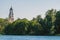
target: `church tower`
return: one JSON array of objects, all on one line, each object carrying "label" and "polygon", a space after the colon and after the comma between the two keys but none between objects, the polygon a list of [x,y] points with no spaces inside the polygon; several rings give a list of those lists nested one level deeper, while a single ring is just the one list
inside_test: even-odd
[{"label": "church tower", "polygon": [[12,6],[9,10],[9,18],[8,20],[11,24],[14,20],[14,16]]}]

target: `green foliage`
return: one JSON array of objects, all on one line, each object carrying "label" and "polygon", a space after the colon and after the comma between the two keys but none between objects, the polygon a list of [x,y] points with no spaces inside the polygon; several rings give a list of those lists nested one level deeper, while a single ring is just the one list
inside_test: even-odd
[{"label": "green foliage", "polygon": [[19,18],[12,23],[9,23],[7,19],[4,19],[0,18],[0,34],[11,35],[60,35],[60,11],[57,11],[53,9],[47,11],[44,19],[40,16],[42,15],[39,15],[35,18],[34,18],[31,20],[30,21],[25,18],[23,19],[19,19]]},{"label": "green foliage", "polygon": [[54,34],[54,32],[53,31],[55,30],[53,30],[55,25],[54,26],[55,18],[56,10],[50,9],[52,10],[48,10],[46,13],[46,16],[44,20],[45,20],[45,24],[48,31],[48,34]]},{"label": "green foliage", "polygon": [[8,25],[8,21],[5,19],[0,18],[0,34],[4,34],[4,30],[7,25]]},{"label": "green foliage", "polygon": [[28,31],[30,35],[41,35],[42,33],[42,27],[36,20],[34,21],[30,21],[29,24]]},{"label": "green foliage", "polygon": [[57,11],[56,16],[55,25],[56,33],[59,34],[60,32],[60,11]]},{"label": "green foliage", "polygon": [[18,20],[20,19],[17,20],[11,24],[8,25],[5,30],[5,33],[8,34],[13,35],[11,34],[16,35],[22,35],[23,34],[24,35],[27,30],[28,25],[28,21],[29,20],[25,19]]}]

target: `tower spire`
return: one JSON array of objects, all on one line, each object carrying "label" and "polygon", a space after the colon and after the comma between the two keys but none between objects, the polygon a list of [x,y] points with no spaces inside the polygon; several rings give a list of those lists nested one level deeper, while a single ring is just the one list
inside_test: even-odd
[{"label": "tower spire", "polygon": [[14,20],[13,12],[12,5],[9,11],[9,22],[11,22],[11,24]]}]

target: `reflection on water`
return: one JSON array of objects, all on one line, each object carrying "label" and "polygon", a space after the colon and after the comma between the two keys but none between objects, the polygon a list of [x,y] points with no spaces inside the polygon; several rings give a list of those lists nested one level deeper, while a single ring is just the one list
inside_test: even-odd
[{"label": "reflection on water", "polygon": [[60,37],[58,36],[0,36],[0,40],[60,40]]}]

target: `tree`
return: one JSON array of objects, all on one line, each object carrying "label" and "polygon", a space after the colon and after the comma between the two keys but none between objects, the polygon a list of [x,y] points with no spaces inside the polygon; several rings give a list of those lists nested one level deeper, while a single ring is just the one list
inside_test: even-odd
[{"label": "tree", "polygon": [[25,33],[27,30],[28,24],[28,20],[24,18],[25,19],[19,19],[14,22],[13,23],[8,25],[5,29],[5,33],[11,35],[23,35],[21,34],[25,35]]},{"label": "tree", "polygon": [[56,10],[52,9],[50,10],[49,10],[46,12],[45,23],[47,29],[47,33],[50,34],[54,34],[54,30],[55,32],[54,28],[55,28],[54,24],[55,20]]},{"label": "tree", "polygon": [[33,22],[33,20],[29,22],[28,33],[30,35],[41,35],[42,33],[42,27],[35,19]]},{"label": "tree", "polygon": [[56,34],[59,34],[60,32],[60,11],[57,11],[56,16],[55,24]]},{"label": "tree", "polygon": [[6,19],[0,18],[0,34],[4,34],[4,30],[5,28],[9,23]]},{"label": "tree", "polygon": [[40,15],[36,16],[38,17],[32,19],[29,23],[28,32],[28,34],[33,35],[43,35],[44,34],[42,24],[41,25],[42,21],[40,24],[41,19],[42,19]]}]

